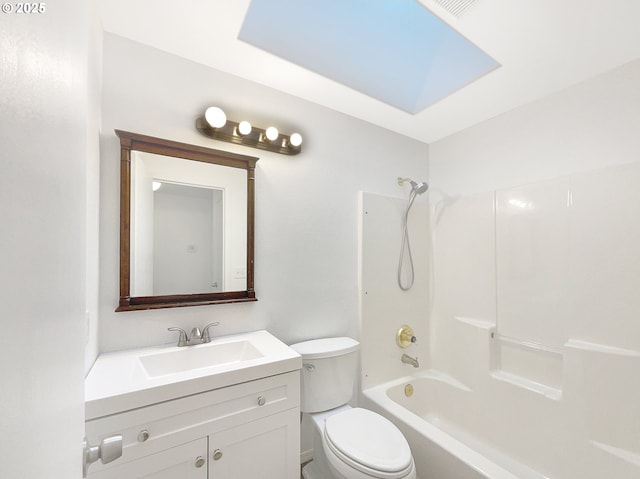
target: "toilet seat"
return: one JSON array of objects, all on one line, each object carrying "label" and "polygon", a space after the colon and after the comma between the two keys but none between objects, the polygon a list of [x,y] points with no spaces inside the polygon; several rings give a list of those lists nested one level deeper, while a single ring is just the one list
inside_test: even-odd
[{"label": "toilet seat", "polygon": [[328,460],[336,467],[341,468],[339,461],[356,470],[375,478],[386,479],[400,479],[408,476],[414,468],[413,460],[410,449],[402,433],[387,419],[371,411],[360,408],[353,408],[326,418],[323,436]]}]

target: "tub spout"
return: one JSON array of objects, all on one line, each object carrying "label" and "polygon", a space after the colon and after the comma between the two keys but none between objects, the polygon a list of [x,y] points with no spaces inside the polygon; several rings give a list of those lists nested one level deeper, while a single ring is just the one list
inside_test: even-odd
[{"label": "tub spout", "polygon": [[406,354],[403,354],[401,358],[402,363],[410,364],[414,367],[417,368],[419,367],[419,363],[417,358],[413,358]]}]

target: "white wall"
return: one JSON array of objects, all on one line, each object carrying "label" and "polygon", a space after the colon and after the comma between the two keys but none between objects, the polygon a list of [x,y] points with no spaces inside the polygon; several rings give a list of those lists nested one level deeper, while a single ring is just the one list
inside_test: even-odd
[{"label": "white wall", "polygon": [[[640,283],[639,218],[640,148],[640,60],[507,114],[431,145],[430,165],[434,206],[435,295],[431,329],[431,366],[451,374],[474,391],[465,410],[476,414],[452,414],[447,419],[473,431],[549,477],[598,477],[635,478],[640,474],[640,446],[635,425],[639,423],[640,388],[634,378],[640,365],[640,333],[637,317]],[[513,339],[526,343],[514,348]]]},{"label": "white wall", "polygon": [[99,138],[101,127],[102,63],[102,27],[95,1],[89,1],[90,14],[89,18],[88,57],[88,71],[87,84],[90,113],[87,118],[86,127],[87,142],[86,165],[86,201],[87,205],[86,214],[86,318],[85,373],[89,371],[98,353],[99,278],[100,208],[100,155]]},{"label": "white wall", "polygon": [[[216,320],[222,322],[214,333],[221,334],[266,328],[288,343],[319,336],[358,334],[357,254],[358,191],[364,190],[392,196],[398,195],[397,176],[407,176],[422,179],[427,177],[427,145],[262,86],[144,46],[110,34],[104,34],[104,84],[101,151],[101,254],[100,342],[102,352],[174,341],[174,336],[165,329],[174,325],[187,328]],[[261,157],[256,168],[256,290],[258,301],[253,303],[114,313],[118,298],[119,143],[113,132],[115,128]],[[300,131],[305,140],[302,154],[291,157],[216,141],[201,136],[195,128],[195,120],[210,105],[221,106],[232,120],[247,118],[260,128],[274,123],[284,132]]]},{"label": "white wall", "polygon": [[638,131],[640,96],[637,86],[640,76],[640,59],[615,70],[485,122],[430,145],[432,168],[432,191],[440,190],[452,195],[489,191],[558,177],[569,174],[638,160],[640,141]]},{"label": "white wall", "polygon": [[96,204],[87,200],[88,181],[97,177],[97,148],[98,100],[95,81],[100,58],[88,60],[98,37],[90,32],[96,15],[90,2],[61,1],[47,4],[48,11],[37,15],[2,14],[0,30],[0,122],[0,145],[2,168],[0,179],[0,255],[0,290],[2,309],[2,333],[0,337],[0,379],[2,386],[0,397],[0,477],[37,479],[45,477],[76,478],[81,476],[81,446],[84,429],[83,359],[86,336],[85,309],[91,308],[87,283],[87,237],[94,228],[87,225],[87,210]]},{"label": "white wall", "polygon": [[212,272],[213,250],[210,246],[213,242],[213,190],[208,188],[197,188],[189,186],[177,185],[181,191],[169,190],[170,185],[163,185],[154,195],[154,207],[153,216],[155,241],[154,246],[154,295],[170,294],[211,292],[213,279]]}]

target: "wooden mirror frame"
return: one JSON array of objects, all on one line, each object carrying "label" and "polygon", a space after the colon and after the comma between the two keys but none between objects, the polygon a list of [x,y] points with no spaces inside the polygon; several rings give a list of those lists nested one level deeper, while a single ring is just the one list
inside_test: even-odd
[{"label": "wooden mirror frame", "polygon": [[[120,185],[120,294],[119,305],[115,311],[129,311],[240,302],[256,301],[254,286],[254,229],[255,207],[255,166],[258,158],[168,140],[119,130],[114,130],[120,141],[121,180]],[[130,262],[131,218],[131,150],[243,169],[247,170],[247,245],[246,290],[225,292],[131,297],[130,292],[130,278],[131,266]]]}]

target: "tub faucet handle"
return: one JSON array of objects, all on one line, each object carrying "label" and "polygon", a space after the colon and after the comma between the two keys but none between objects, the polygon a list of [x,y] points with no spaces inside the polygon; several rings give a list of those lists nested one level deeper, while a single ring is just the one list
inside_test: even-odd
[{"label": "tub faucet handle", "polygon": [[417,339],[411,327],[407,325],[403,325],[396,333],[396,342],[398,346],[402,348],[406,348],[413,343],[417,342]]}]

